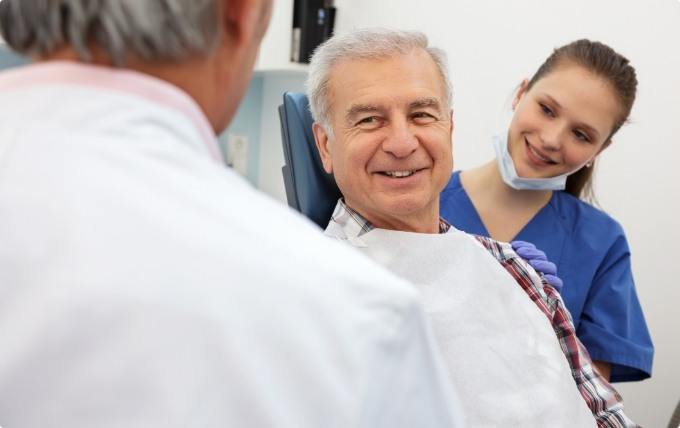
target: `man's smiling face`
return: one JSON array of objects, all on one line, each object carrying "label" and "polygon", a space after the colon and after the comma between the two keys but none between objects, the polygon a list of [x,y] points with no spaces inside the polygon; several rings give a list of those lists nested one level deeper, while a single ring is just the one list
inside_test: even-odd
[{"label": "man's smiling face", "polygon": [[438,227],[439,195],[448,181],[452,170],[451,140],[453,125],[444,82],[436,65],[427,52],[415,49],[412,53],[371,60],[346,60],[334,66],[329,82],[330,117],[333,129],[332,135],[327,134],[319,125],[315,125],[315,134],[325,170],[333,173],[347,204],[362,215],[377,227],[392,229],[419,231]]}]

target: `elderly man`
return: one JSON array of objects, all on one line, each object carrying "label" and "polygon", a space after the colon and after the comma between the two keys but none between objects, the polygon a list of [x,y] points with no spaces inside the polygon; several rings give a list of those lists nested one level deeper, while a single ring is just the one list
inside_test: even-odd
[{"label": "elderly man", "polygon": [[307,90],[314,119],[314,133],[325,171],[333,173],[345,200],[341,199],[326,230],[328,235],[345,240],[380,263],[419,286],[454,384],[461,395],[467,426],[576,427],[590,426],[617,427],[634,425],[623,413],[620,398],[607,382],[593,370],[585,348],[578,342],[569,316],[558,294],[508,245],[458,232],[439,217],[439,195],[449,178],[452,167],[451,140],[454,126],[451,108],[451,92],[444,53],[429,46],[422,33],[377,30],[364,30],[333,38],[316,51],[311,63]]},{"label": "elderly man", "polygon": [[[458,427],[455,402],[413,287],[340,244],[328,241],[305,221],[255,191],[221,163],[215,136],[230,120],[245,89],[272,9],[270,0],[3,0],[0,5],[2,35],[11,47],[36,59],[34,65],[0,74],[0,398],[0,425],[13,428],[58,427],[82,428],[103,427]],[[353,265],[349,272],[337,260]]]}]

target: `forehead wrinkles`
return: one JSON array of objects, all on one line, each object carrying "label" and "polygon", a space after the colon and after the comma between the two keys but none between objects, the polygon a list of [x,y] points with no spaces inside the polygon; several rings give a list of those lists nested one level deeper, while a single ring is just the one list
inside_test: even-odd
[{"label": "forehead wrinkles", "polygon": [[[439,108],[442,112],[449,108],[448,103],[446,85],[436,65],[426,51],[373,59],[349,59],[338,62],[331,68],[326,85],[327,110],[329,117],[342,113],[344,117],[345,111],[338,111],[337,107],[348,108],[353,104],[361,104],[372,105],[384,108],[389,105],[402,105],[406,107],[415,100],[428,98],[438,100]],[[397,88],[396,93],[387,95],[380,92],[383,83],[387,86],[402,79],[405,85]],[[339,99],[343,97],[337,95],[341,91],[345,94],[350,91],[352,98],[343,103],[348,105],[338,106]],[[413,54],[423,56],[424,63],[420,63],[417,69],[411,61]],[[374,72],[375,68],[379,68],[379,72]],[[405,62],[399,64],[400,59]]]}]

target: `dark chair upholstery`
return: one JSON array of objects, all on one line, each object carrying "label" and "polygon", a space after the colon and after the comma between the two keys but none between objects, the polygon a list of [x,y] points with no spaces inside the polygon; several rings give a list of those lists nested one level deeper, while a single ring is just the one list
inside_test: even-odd
[{"label": "dark chair upholstery", "polygon": [[668,425],[668,428],[679,428],[680,426],[680,402],[678,402],[678,403],[673,414],[672,413],[671,419]]},{"label": "dark chair upholstery", "polygon": [[327,174],[323,169],[312,131],[313,122],[309,108],[308,100],[305,94],[290,92],[286,92],[283,97],[283,103],[279,108],[285,164],[282,169],[288,204],[325,230],[337,201],[341,195],[332,174]]}]

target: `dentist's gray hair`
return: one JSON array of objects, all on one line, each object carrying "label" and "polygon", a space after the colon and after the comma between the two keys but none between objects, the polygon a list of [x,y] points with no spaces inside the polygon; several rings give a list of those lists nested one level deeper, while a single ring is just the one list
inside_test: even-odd
[{"label": "dentist's gray hair", "polygon": [[127,55],[132,54],[147,60],[180,60],[195,54],[209,53],[217,44],[220,37],[217,14],[218,0],[1,0],[0,5],[0,32],[9,46],[21,54],[33,56],[47,55],[66,45],[73,47],[83,61],[92,61],[91,47],[96,47],[106,53],[115,65],[123,66]]},{"label": "dentist's gray hair", "polygon": [[333,67],[340,62],[347,60],[368,60],[386,58],[393,56],[407,54],[416,49],[420,49],[428,53],[436,65],[444,82],[446,93],[446,100],[450,106],[452,102],[452,88],[449,75],[446,55],[443,50],[429,46],[427,37],[422,32],[393,30],[384,28],[368,28],[333,37],[318,47],[311,58],[306,86],[307,95],[310,102],[310,110],[314,119],[331,135],[333,131],[329,115],[330,111],[329,89],[328,84]]}]

